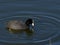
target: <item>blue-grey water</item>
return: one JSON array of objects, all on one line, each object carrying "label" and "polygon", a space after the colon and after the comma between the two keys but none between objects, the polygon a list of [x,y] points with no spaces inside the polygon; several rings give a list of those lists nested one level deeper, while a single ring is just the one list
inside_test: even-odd
[{"label": "blue-grey water", "polygon": [[[59,34],[60,30],[60,0],[0,0],[0,45],[49,45],[50,43],[49,42],[51,39],[51,44],[54,45],[60,45],[60,32]],[[34,30],[35,30],[33,35],[30,37],[28,37],[24,34],[20,35],[19,33],[18,35],[16,34],[8,33],[10,32],[6,30],[5,27],[6,24],[4,23],[7,22],[9,20],[15,19],[19,19],[23,21],[25,21],[27,19],[30,18],[34,19],[35,23],[35,25]]]}]

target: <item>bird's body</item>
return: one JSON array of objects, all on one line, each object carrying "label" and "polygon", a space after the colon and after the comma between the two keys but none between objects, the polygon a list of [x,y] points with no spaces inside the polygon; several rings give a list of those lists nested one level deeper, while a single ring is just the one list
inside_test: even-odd
[{"label": "bird's body", "polygon": [[7,26],[9,29],[18,30],[24,30],[30,28],[24,23],[22,22],[24,21],[12,20],[8,22]]},{"label": "bird's body", "polygon": [[25,21],[27,22],[24,22],[20,20],[13,20],[9,21],[8,20],[7,27],[10,31],[14,30],[18,30],[16,31],[21,30],[23,30],[21,31],[28,29],[30,29],[30,24],[33,26],[35,26],[31,24],[34,24],[34,21],[32,19],[28,19],[28,20]]}]

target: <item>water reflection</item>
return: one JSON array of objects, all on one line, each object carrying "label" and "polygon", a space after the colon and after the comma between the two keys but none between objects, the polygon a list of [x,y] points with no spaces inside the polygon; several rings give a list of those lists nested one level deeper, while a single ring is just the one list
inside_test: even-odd
[{"label": "water reflection", "polygon": [[21,34],[25,32],[26,35],[28,36],[32,36],[34,32],[33,29],[29,29],[23,30],[17,30],[6,28],[10,33],[15,34]]}]

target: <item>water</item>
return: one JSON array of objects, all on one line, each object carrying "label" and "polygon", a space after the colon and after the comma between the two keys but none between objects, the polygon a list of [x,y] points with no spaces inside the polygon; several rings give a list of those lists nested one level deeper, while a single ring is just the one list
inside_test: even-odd
[{"label": "water", "polygon": [[[48,41],[52,39],[52,41],[53,45],[55,45],[58,41],[59,43],[60,38],[59,40],[60,36],[58,35],[60,35],[59,30],[60,32],[60,1],[58,0],[19,0],[21,1],[17,0],[18,1],[14,0],[13,1],[11,0],[0,0],[0,22],[1,20],[0,24],[1,26],[0,27],[1,30],[3,26],[2,25],[3,25],[4,21],[8,20],[10,19],[6,17],[19,16],[29,16],[26,18],[31,17],[34,19],[37,26],[36,27],[36,31],[33,37],[30,38],[26,41],[27,40],[22,40],[22,38],[20,42],[19,38],[20,39],[19,37],[16,37],[16,35],[8,33],[5,29],[4,31],[4,29],[0,31],[0,36],[1,34],[0,39],[1,44],[0,42],[0,44],[2,45],[6,44],[7,45],[11,44],[9,45],[16,45],[17,43],[17,45],[21,44],[21,42],[23,43],[23,41],[28,42],[29,42],[31,43],[27,43],[27,44],[27,45],[31,44],[29,45],[35,45],[39,44],[43,45],[47,45],[50,43]],[[16,39],[12,41],[13,38],[14,38]],[[24,43],[23,45],[26,44],[26,43]],[[3,23],[1,23],[2,21]],[[23,39],[25,39],[24,37]],[[37,18],[34,18],[35,17]],[[24,21],[24,18],[23,19]]]}]

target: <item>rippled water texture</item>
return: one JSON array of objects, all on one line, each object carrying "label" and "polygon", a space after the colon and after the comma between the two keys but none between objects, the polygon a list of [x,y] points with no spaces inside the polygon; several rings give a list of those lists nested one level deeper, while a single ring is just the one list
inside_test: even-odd
[{"label": "rippled water texture", "polygon": [[[19,0],[21,1],[17,0],[0,0],[0,30],[1,28],[0,33],[0,42],[4,43],[2,42],[7,43],[29,43],[27,42],[34,43],[43,42],[53,39],[56,41],[55,38],[57,37],[59,41],[60,39],[58,38],[60,38],[59,34],[60,35],[59,31],[60,33],[60,1],[58,0]],[[29,38],[30,37],[26,37],[26,35],[24,35],[20,37],[20,35],[17,36],[14,34],[9,33],[8,31],[4,29],[5,25],[4,27],[5,23],[3,22],[5,22],[12,19],[19,19],[25,21],[25,19],[29,18],[29,17],[35,20],[35,25],[34,29],[35,31],[33,35]]]},{"label": "rippled water texture", "polygon": [[[37,17],[29,16],[11,16],[13,17],[9,17],[1,19],[0,20],[1,22],[0,23],[1,27],[0,25],[1,32],[0,30],[1,34],[0,41],[4,42],[15,43],[26,43],[30,42],[33,43],[46,41],[51,39],[57,36],[58,36],[58,32],[60,24],[59,26],[59,20],[53,17],[43,16],[38,16],[40,17],[36,16]],[[5,28],[6,24],[4,24],[8,22],[6,21],[13,20],[20,20],[24,21],[28,19],[31,18],[34,20],[35,24],[34,28],[34,32],[33,36],[29,37],[26,36],[26,34],[21,34],[23,35],[17,34],[19,35],[15,34],[12,34],[8,32]]]}]

